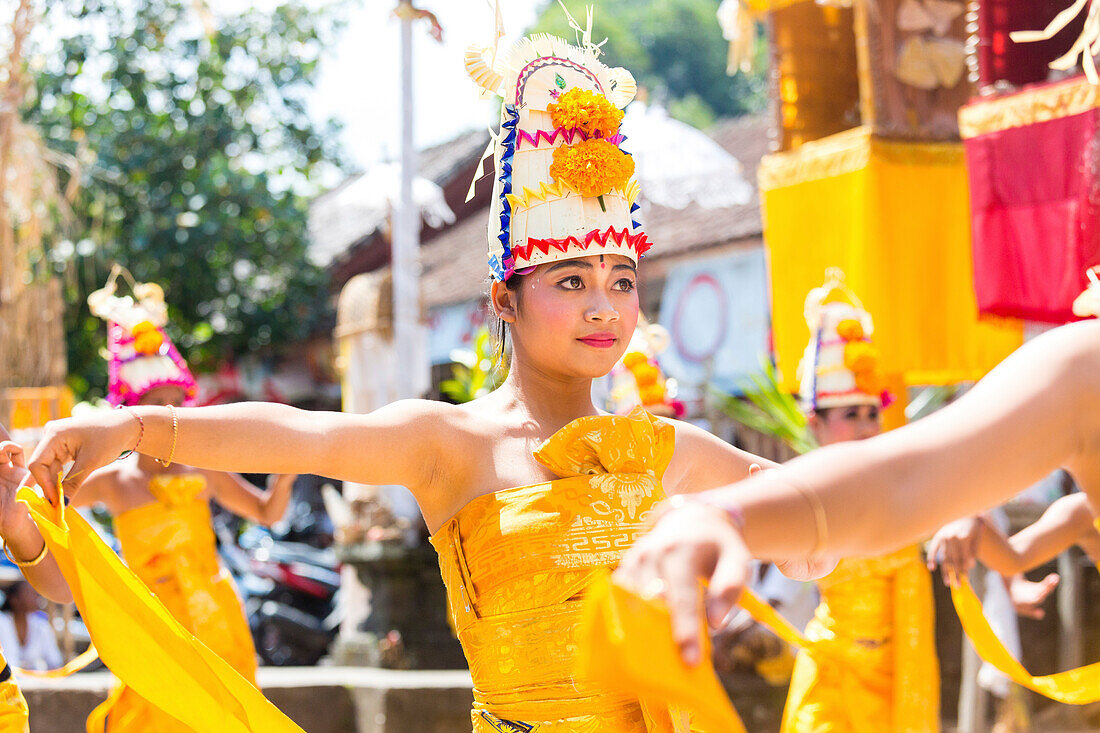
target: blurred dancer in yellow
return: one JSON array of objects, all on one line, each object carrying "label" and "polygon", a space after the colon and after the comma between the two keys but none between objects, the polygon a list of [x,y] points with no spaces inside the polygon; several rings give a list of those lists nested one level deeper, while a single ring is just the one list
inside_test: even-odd
[{"label": "blurred dancer in yellow", "polygon": [[187,409],[143,406],[52,423],[30,466],[49,497],[56,491],[56,465],[75,460],[66,488],[76,492],[86,474],[126,450],[210,468],[282,473],[317,473],[359,483],[407,485],[418,501],[439,554],[454,624],[467,656],[474,681],[473,729],[478,733],[507,731],[633,733],[690,731],[687,711],[642,704],[635,693],[617,694],[576,672],[582,599],[600,573],[613,566],[645,527],[652,506],[669,494],[707,489],[747,476],[751,462],[765,463],[688,424],[657,418],[639,408],[627,416],[602,415],[592,402],[592,381],[607,374],[625,352],[638,318],[637,265],[650,243],[632,216],[638,191],[631,158],[619,147],[621,110],[635,94],[634,80],[626,70],[601,64],[586,32],[579,47],[545,35],[523,40],[510,50],[470,49],[466,67],[482,87],[503,96],[501,132],[496,141],[496,192],[489,230],[490,301],[511,336],[512,355],[508,378],[496,391],[461,406],[422,400],[399,401],[367,415],[299,411],[284,405],[254,403]]},{"label": "blurred dancer in yellow", "polygon": [[[782,725],[783,733],[830,733],[925,732],[939,730],[939,674],[934,635],[934,609],[929,575],[916,544],[886,555],[841,560],[834,571],[817,582],[823,599],[804,634],[817,645],[798,654]],[[888,405],[889,395],[883,390],[877,368],[877,353],[871,342],[872,319],[844,283],[842,273],[830,272],[828,282],[808,295],[805,314],[812,335],[801,364],[801,391],[811,430],[821,446],[871,437],[881,432],[880,410]]]},{"label": "blurred dancer in yellow", "polygon": [[[112,514],[125,561],[182,625],[255,685],[256,660],[250,632],[231,579],[218,561],[209,505],[210,498],[240,516],[268,526],[279,519],[287,507],[295,475],[280,475],[265,493],[235,474],[208,471],[134,454],[90,475],[74,506],[101,504]],[[116,296],[114,277],[105,288],[88,297],[93,313],[109,321],[109,400],[119,406],[187,404],[194,396],[197,387],[185,361],[164,333],[165,313],[162,290],[153,284],[135,284],[135,298]],[[129,731],[160,733],[192,730],[145,700],[121,683],[105,702],[94,710],[87,720],[88,733],[118,733]]]}]

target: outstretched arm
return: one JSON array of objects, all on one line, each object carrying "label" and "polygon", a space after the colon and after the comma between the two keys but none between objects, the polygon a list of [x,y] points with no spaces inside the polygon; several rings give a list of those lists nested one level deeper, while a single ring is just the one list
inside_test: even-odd
[{"label": "outstretched arm", "polygon": [[[943,560],[944,569],[949,573],[964,574],[971,568],[975,559],[987,567],[1007,577],[1023,573],[1047,562],[1096,531],[1093,526],[1094,516],[1087,496],[1079,493],[1062,497],[1052,503],[1038,520],[1008,539],[984,517],[976,517],[951,523],[938,532],[930,547],[929,558],[931,563],[936,549],[943,545],[946,551]],[[956,529],[971,528],[966,534],[971,542],[955,542]]]},{"label": "outstretched arm", "polygon": [[114,460],[130,448],[154,457],[212,470],[287,474],[310,473],[367,484],[401,484],[416,492],[426,486],[436,467],[442,438],[450,430],[448,405],[418,400],[395,402],[367,415],[307,411],[273,403],[243,403],[221,406],[175,409],[177,424],[174,428],[171,410],[164,407],[137,407],[51,422],[32,457],[29,467],[51,503],[57,501],[57,478],[69,460],[74,463],[65,476],[65,493],[75,494],[90,472]]},{"label": "outstretched arm", "polygon": [[688,658],[698,654],[698,580],[709,579],[708,601],[711,618],[724,618],[740,594],[748,558],[792,559],[809,555],[875,555],[917,540],[956,517],[975,514],[1011,496],[1059,466],[1067,465],[1085,491],[1100,494],[1100,460],[1094,459],[1100,439],[1100,322],[1088,321],[1056,329],[1026,344],[953,405],[909,426],[864,441],[832,445],[799,458],[761,477],[754,477],[665,513],[650,534],[640,539],[624,559],[618,574],[622,582],[640,589],[655,575],[663,581],[674,622],[674,631]]},{"label": "outstretched arm", "polygon": [[204,471],[213,498],[222,506],[237,515],[266,526],[270,526],[282,518],[288,505],[297,474],[272,475],[269,480],[268,489],[264,491],[259,489],[236,473]]}]

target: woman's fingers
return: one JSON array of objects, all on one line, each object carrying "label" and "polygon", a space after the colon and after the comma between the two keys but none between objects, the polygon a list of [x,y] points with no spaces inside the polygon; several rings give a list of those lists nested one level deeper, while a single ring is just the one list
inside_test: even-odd
[{"label": "woman's fingers", "polygon": [[749,556],[738,531],[722,509],[697,501],[681,501],[680,506],[668,505],[655,526],[628,551],[615,575],[616,581],[644,596],[661,596],[666,603],[671,617],[672,634],[686,663],[693,666],[702,659],[702,635],[705,631],[702,581],[710,581],[710,590],[705,594],[708,606],[707,615],[712,623],[723,621],[738,600],[746,578]]},{"label": "woman's fingers", "polygon": [[665,556],[662,566],[662,579],[665,585],[664,597],[670,613],[673,637],[679,647],[682,658],[688,665],[693,666],[700,662],[702,654],[702,633],[706,632],[703,623],[703,596],[699,580],[700,569],[690,556],[679,552]]},{"label": "woman's fingers", "polygon": [[21,445],[12,441],[5,441],[0,444],[0,461],[19,467],[26,467],[24,451]]},{"label": "woman's fingers", "polygon": [[745,560],[747,553],[743,555],[730,551],[720,555],[711,578],[707,593],[707,614],[710,625],[717,629],[727,619],[739,600],[747,581],[747,565]]}]

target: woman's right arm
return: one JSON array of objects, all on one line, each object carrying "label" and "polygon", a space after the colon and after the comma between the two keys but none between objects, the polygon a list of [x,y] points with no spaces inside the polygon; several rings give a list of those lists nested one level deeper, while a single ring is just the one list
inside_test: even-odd
[{"label": "woman's right arm", "polygon": [[660,581],[673,618],[673,630],[689,662],[698,659],[699,579],[709,579],[708,610],[712,620],[723,618],[737,600],[745,581],[747,558],[790,559],[825,554],[845,556],[879,554],[922,538],[956,517],[975,514],[999,503],[1061,466],[1067,467],[1084,491],[1100,498],[1100,321],[1088,321],[1056,329],[1026,344],[953,405],[915,423],[868,440],[829,446],[798,458],[776,470],[709,493],[663,514],[649,534],[639,539],[624,557],[616,576],[626,585],[641,589]]},{"label": "woman's right arm", "polygon": [[175,426],[172,411],[164,407],[142,406],[50,422],[30,461],[30,468],[48,500],[57,503],[57,478],[70,460],[74,464],[65,474],[64,490],[73,495],[90,473],[131,448],[153,457],[206,469],[252,473],[308,473],[367,484],[400,484],[414,491],[427,485],[435,470],[442,437],[450,430],[455,411],[451,405],[420,400],[398,401],[366,415],[334,412],[307,411],[280,404],[258,402],[196,408],[175,408]]},{"label": "woman's right arm", "polygon": [[[973,548],[969,553],[965,547],[946,552],[943,563],[947,574],[966,575],[975,558],[988,568],[1008,577],[1026,572],[1047,562],[1082,540],[1086,534],[1095,533],[1092,510],[1086,495],[1077,493],[1059,498],[1046,509],[1040,518],[1008,539],[983,516],[959,522],[976,521]],[[953,523],[939,532],[930,545],[930,561],[937,546],[942,535],[958,523]]]}]

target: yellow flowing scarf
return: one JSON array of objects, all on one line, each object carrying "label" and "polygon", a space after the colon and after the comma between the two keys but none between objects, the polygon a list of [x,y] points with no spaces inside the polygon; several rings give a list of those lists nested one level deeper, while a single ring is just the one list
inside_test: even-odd
[{"label": "yellow flowing scarf", "polygon": [[[592,584],[586,596],[578,663],[582,674],[609,688],[627,691],[638,696],[646,709],[691,710],[694,720],[705,730],[741,732],[745,729],[713,670],[708,634],[703,633],[704,644],[702,663],[690,668],[680,659],[677,646],[672,636],[669,612],[662,602],[644,599],[612,581],[609,572],[604,572]],[[821,645],[810,641],[771,606],[746,588],[738,602],[755,620],[771,629],[784,642],[796,647],[821,649]],[[917,673],[927,671],[903,639],[898,639],[897,683],[914,684]],[[895,693],[900,713],[911,713],[908,708],[914,696]],[[899,578],[899,585],[907,590],[922,585],[912,577]],[[916,625],[918,619],[907,616],[905,612],[896,619],[897,623]],[[913,594],[903,594],[906,607],[915,606]],[[700,618],[700,628],[705,631],[705,620]],[[923,586],[929,594],[928,584],[924,581]]]},{"label": "yellow flowing scarf", "polygon": [[17,499],[26,504],[64,576],[101,658],[117,677],[151,703],[198,731],[218,731],[222,733],[303,733],[301,728],[279,711],[259,691],[184,628],[75,511],[67,513],[63,502],[54,508],[30,489],[22,488]]},{"label": "yellow flowing scarf", "polygon": [[1049,675],[1033,676],[1011,654],[996,636],[984,615],[981,603],[965,577],[951,592],[954,605],[963,628],[980,657],[1018,684],[1062,703],[1082,705],[1100,701],[1100,662],[1071,670]]},{"label": "yellow flowing scarf", "polygon": [[22,676],[44,679],[57,679],[67,677],[83,669],[96,660],[99,656],[94,645],[90,645],[86,650],[59,668],[47,670],[38,670],[13,667],[13,671]]},{"label": "yellow flowing scarf", "polygon": [[[588,589],[582,623],[578,664],[583,675],[610,689],[628,691],[640,699],[645,709],[691,710],[693,721],[705,730],[744,733],[745,728],[713,670],[708,633],[702,633],[704,645],[701,663],[688,667],[681,659],[672,635],[669,612],[663,603],[642,598],[612,581],[608,571],[603,571]],[[738,603],[757,620],[768,626],[784,641],[795,646],[807,646],[809,642],[771,606],[746,589]],[[700,619],[700,627],[705,630],[705,620]]]}]

